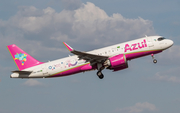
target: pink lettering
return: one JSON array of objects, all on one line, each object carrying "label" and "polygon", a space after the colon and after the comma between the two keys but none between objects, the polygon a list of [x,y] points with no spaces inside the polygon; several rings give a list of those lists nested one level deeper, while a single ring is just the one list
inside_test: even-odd
[{"label": "pink lettering", "polygon": [[128,49],[129,50],[132,51],[131,46],[130,48],[128,44],[126,44],[125,47],[125,51],[126,53]]},{"label": "pink lettering", "polygon": [[132,44],[133,48],[133,50],[137,50],[138,48],[135,46],[138,44]]},{"label": "pink lettering", "polygon": [[145,47],[147,47],[146,40],[144,38],[143,42],[144,40]]},{"label": "pink lettering", "polygon": [[[147,44],[145,38],[143,41],[139,43],[135,43],[131,45],[131,46],[130,48],[129,44],[125,44],[125,51],[123,52],[127,52],[129,50],[130,51],[139,49],[147,47]],[[138,46],[139,47],[136,46],[137,44]],[[134,48],[131,48],[132,47]]]},{"label": "pink lettering", "polygon": [[138,48],[141,48],[139,49],[144,48],[144,45],[142,41],[140,46],[140,43],[138,43]]}]

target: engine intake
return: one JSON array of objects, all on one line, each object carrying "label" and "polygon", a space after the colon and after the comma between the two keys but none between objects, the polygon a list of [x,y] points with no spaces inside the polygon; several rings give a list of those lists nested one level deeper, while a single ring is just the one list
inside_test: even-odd
[{"label": "engine intake", "polygon": [[114,56],[110,58],[104,62],[104,66],[110,69],[113,69],[115,71],[121,70],[127,68],[128,68],[128,64],[126,58],[124,54],[121,54]]}]

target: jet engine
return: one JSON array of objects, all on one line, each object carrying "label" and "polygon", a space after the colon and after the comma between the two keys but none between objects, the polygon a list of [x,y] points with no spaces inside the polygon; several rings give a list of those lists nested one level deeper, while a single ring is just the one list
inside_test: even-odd
[{"label": "jet engine", "polygon": [[115,56],[109,58],[109,59],[104,62],[104,66],[108,69],[113,69],[114,71],[118,71],[123,69],[128,68],[128,64],[126,58],[124,54],[120,54]]}]

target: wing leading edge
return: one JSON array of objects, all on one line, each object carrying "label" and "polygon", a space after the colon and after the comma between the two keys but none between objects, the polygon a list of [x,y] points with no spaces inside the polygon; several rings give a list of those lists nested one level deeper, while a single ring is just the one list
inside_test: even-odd
[{"label": "wing leading edge", "polygon": [[109,58],[109,56],[103,56],[89,53],[85,52],[83,52],[75,50],[67,44],[64,42],[63,42],[67,49],[72,53],[78,56],[79,59],[83,59],[87,61],[85,62],[90,62],[92,66],[93,65],[97,63],[102,62]]}]

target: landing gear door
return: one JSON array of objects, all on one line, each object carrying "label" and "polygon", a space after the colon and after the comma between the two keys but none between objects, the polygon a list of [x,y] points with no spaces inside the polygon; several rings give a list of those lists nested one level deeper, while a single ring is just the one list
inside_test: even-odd
[{"label": "landing gear door", "polygon": [[151,48],[155,46],[154,45],[152,41],[152,38],[150,37],[147,38],[148,42],[148,46]]},{"label": "landing gear door", "polygon": [[43,75],[48,75],[48,73],[47,69],[46,64],[43,64],[42,67],[42,71]]}]

